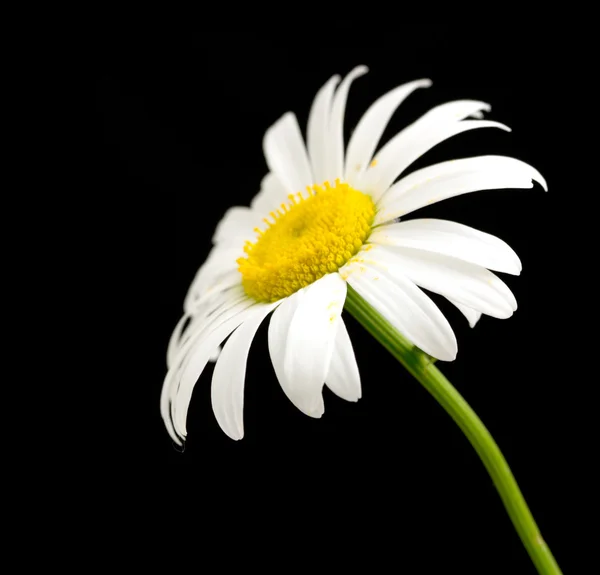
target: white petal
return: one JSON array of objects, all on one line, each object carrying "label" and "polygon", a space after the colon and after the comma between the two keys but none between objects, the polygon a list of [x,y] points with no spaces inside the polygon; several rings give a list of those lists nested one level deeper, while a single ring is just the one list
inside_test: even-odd
[{"label": "white petal", "polygon": [[350,139],[347,150],[345,169],[345,180],[353,186],[358,176],[364,172],[371,160],[381,137],[393,113],[404,100],[414,91],[419,88],[425,88],[431,86],[431,81],[427,79],[422,79],[405,84],[394,89],[382,96],[372,104],[359,121]]},{"label": "white petal", "polygon": [[261,189],[257,195],[251,200],[251,208],[262,218],[267,217],[271,211],[278,209],[283,202],[287,203],[287,197],[288,193],[282,184],[274,173],[270,171],[263,179],[261,183]]},{"label": "white petal", "polygon": [[444,162],[415,171],[399,181],[381,198],[379,205],[380,210],[375,219],[375,225],[386,222],[414,211],[422,207],[456,196],[481,190],[512,188],[532,188],[534,179],[547,191],[546,182],[539,172],[527,164],[517,159],[500,156],[481,156]]},{"label": "white petal", "polygon": [[311,162],[314,181],[313,183],[323,183],[328,177],[327,165],[329,164],[328,159],[330,153],[329,138],[329,130],[334,90],[340,79],[339,75],[335,75],[319,90],[313,102],[309,116],[307,128],[307,140],[309,157]]},{"label": "white petal", "polygon": [[472,129],[488,127],[495,127],[510,131],[508,127],[496,122],[476,120],[458,121],[480,109],[484,109],[489,106],[483,102],[463,101],[445,103],[431,110],[391,139],[376,155],[374,159],[376,163],[366,171],[360,182],[360,188],[370,192],[375,199],[379,198],[405,169],[417,159],[432,148],[450,137]]},{"label": "white petal", "polygon": [[369,238],[370,243],[411,248],[433,252],[450,256],[497,271],[518,275],[521,270],[521,263],[517,255],[505,242],[494,236],[464,225],[449,221],[434,219],[418,219],[383,226],[376,228]]},{"label": "white petal", "polygon": [[219,357],[222,350],[220,344],[210,356],[209,358],[209,362],[213,362],[213,363],[217,361]]},{"label": "white petal", "polygon": [[176,432],[183,438],[186,434],[186,418],[193,390],[196,383],[218,345],[251,314],[253,305],[243,309],[231,310],[213,323],[211,328],[192,340],[180,352],[183,357],[182,361],[176,360],[172,369],[171,377],[167,374],[167,379],[165,383],[169,383],[169,399],[171,403],[171,416]]},{"label": "white petal", "polygon": [[330,150],[328,157],[328,164],[325,179],[333,182],[337,178],[343,179],[344,175],[344,134],[343,134],[345,110],[348,93],[351,83],[358,77],[367,73],[368,69],[366,66],[357,66],[343,79],[335,94],[333,102],[330,124],[329,146]]},{"label": "white petal", "polygon": [[[176,354],[179,354],[184,347],[189,347],[188,343],[191,339],[199,337],[203,333],[210,329],[214,321],[218,321],[223,314],[235,313],[236,308],[243,309],[252,303],[240,285],[237,289],[231,290],[223,293],[213,299],[210,304],[202,308],[192,319],[177,343],[177,347]],[[173,363],[175,362],[175,358],[173,358]]]},{"label": "white petal", "polygon": [[179,342],[182,336],[184,324],[192,317],[189,314],[185,313],[178,322],[175,327],[170,338],[167,350],[167,367],[170,367],[177,351]]},{"label": "white petal", "polygon": [[338,396],[347,401],[358,401],[361,397],[361,384],[359,371],[351,341],[344,322],[342,318],[340,318],[330,365],[326,380],[326,385]]},{"label": "white petal", "polygon": [[260,223],[261,219],[254,211],[247,207],[243,206],[235,206],[228,209],[218,224],[216,228],[212,239],[213,243],[219,243],[225,241],[231,241],[232,238],[243,236],[247,237],[253,237],[252,230]]},{"label": "white petal", "polygon": [[[180,442],[176,434],[172,423],[173,417],[173,401],[178,391],[183,371],[191,354],[194,350],[194,345],[198,349],[203,337],[215,327],[231,318],[235,317],[254,304],[247,299],[245,302],[234,301],[233,305],[225,303],[215,311],[213,315],[196,324],[191,323],[173,345],[174,349],[170,350],[168,361],[168,371],[164,379],[160,403],[162,416],[171,437],[178,443]],[[220,342],[217,342],[209,353],[209,360]]]},{"label": "white petal", "polygon": [[[167,357],[167,366],[171,367],[182,347],[199,329],[203,329],[216,316],[244,300],[248,299],[241,285],[228,290],[215,294],[209,294],[208,298],[197,300],[198,304],[188,309],[176,326],[171,337],[168,348]],[[183,327],[186,320],[190,320],[184,331]]]},{"label": "white petal", "polygon": [[378,163],[373,170],[379,169],[371,176],[370,187],[377,193],[383,193],[389,188],[402,172],[416,160],[432,148],[447,139],[466,131],[482,128],[497,128],[507,131],[511,131],[508,127],[497,122],[482,120],[469,120],[451,124],[443,124],[435,129],[429,128],[426,132],[416,128],[412,137],[405,140],[398,140],[384,152],[379,153],[377,159]]},{"label": "white petal", "polygon": [[468,321],[471,328],[475,327],[481,317],[482,313],[471,308],[453,300],[446,298],[461,311]]},{"label": "white petal", "polygon": [[397,268],[381,265],[375,260],[367,263],[361,259],[346,266],[340,271],[357,293],[378,311],[401,333],[411,342],[429,355],[444,361],[454,361],[457,351],[457,342],[451,327],[446,319],[434,302]]},{"label": "white petal", "polygon": [[365,253],[364,261],[376,261],[380,265],[389,266],[390,270],[397,269],[407,276],[419,286],[449,298],[490,316],[503,319],[511,316],[516,307],[514,297],[502,280],[485,268],[443,255],[409,248],[375,246],[372,250]]},{"label": "white petal", "polygon": [[284,365],[285,374],[293,391],[306,388],[322,387],[329,369],[336,334],[346,295],[346,284],[336,272],[325,276],[303,289],[297,309],[291,321],[288,335]]},{"label": "white petal", "polygon": [[253,339],[258,328],[264,319],[280,302],[268,304],[259,304],[253,307],[253,313],[230,337],[223,348],[215,367],[213,374],[211,392],[211,400],[214,413],[218,423],[226,434],[234,440],[240,440],[243,436],[243,410],[245,377],[248,354]]},{"label": "white petal", "polygon": [[185,303],[184,308],[188,314],[196,316],[212,306],[217,299],[231,295],[232,292],[239,293],[243,291],[241,274],[238,269],[233,269],[219,275],[214,278],[213,283],[206,287],[203,291],[194,293]]},{"label": "white petal", "polygon": [[322,387],[316,385],[314,389],[294,390],[290,387],[290,382],[285,373],[284,367],[290,323],[305,292],[301,290],[286,298],[283,302],[275,311],[272,316],[269,324],[268,339],[269,352],[275,373],[283,391],[296,408],[307,415],[320,417],[324,410]]},{"label": "white petal", "polygon": [[231,274],[238,268],[237,259],[244,255],[242,242],[239,246],[233,247],[223,247],[219,245],[213,248],[205,262],[198,270],[195,277],[191,283],[184,301],[184,309],[187,311],[195,306],[195,302],[209,292],[213,286],[217,284],[229,274]]},{"label": "white petal", "polygon": [[446,102],[431,109],[418,120],[424,127],[427,123],[430,124],[451,123],[458,122],[466,118],[481,116],[483,111],[488,112],[492,109],[489,103],[473,100],[455,100],[457,101]]},{"label": "white petal", "polygon": [[263,151],[270,170],[275,173],[277,177],[288,193],[294,193],[302,191],[309,185],[313,183],[313,179],[306,149],[296,117],[293,113],[288,112],[270,128],[267,131],[263,140]]}]

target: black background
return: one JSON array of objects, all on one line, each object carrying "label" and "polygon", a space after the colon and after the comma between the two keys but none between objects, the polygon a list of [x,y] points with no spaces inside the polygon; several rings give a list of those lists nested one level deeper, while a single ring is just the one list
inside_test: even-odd
[{"label": "black background", "polygon": [[[526,27],[497,34],[438,33],[423,27],[409,35],[401,28],[376,35],[363,33],[359,20],[340,22],[335,30],[287,31],[266,24],[240,34],[230,29],[186,31],[161,27],[117,41],[107,39],[101,47],[101,63],[95,76],[98,137],[98,208],[110,215],[95,246],[101,263],[107,266],[106,290],[124,311],[110,337],[117,340],[111,386],[123,399],[122,437],[109,446],[113,457],[141,457],[153,465],[190,465],[213,480],[209,500],[257,493],[253,485],[265,487],[273,497],[260,496],[259,509],[277,505],[284,514],[330,529],[343,539],[339,544],[307,527],[296,551],[329,543],[343,554],[354,553],[370,532],[376,535],[369,561],[390,564],[411,573],[449,572],[468,573],[535,573],[489,478],[465,437],[435,401],[351,317],[346,317],[362,376],[363,398],[357,403],[346,403],[325,389],[325,415],[316,421],[298,412],[280,390],[269,361],[265,321],[252,346],[247,369],[244,413],[245,438],[236,443],[221,433],[210,408],[210,365],[197,383],[188,418],[188,441],[183,452],[174,447],[160,419],[159,400],[170,333],[179,318],[188,285],[208,253],[213,229],[229,205],[248,205],[267,169],[262,153],[262,138],[266,129],[289,109],[295,112],[303,129],[315,91],[334,73],[344,74],[359,63],[371,70],[353,84],[349,96],[345,128],[346,138],[367,106],[382,93],[402,83],[424,77],[433,79],[433,87],[414,93],[395,113],[384,140],[433,106],[457,98],[480,99],[493,105],[488,118],[510,125],[512,134],[490,129],[468,132],[444,142],[417,161],[410,170],[443,160],[482,154],[501,154],[519,158],[538,168],[548,181],[549,193],[540,189],[478,192],[439,203],[414,214],[458,221],[501,237],[518,252],[524,267],[520,277],[502,276],[518,299],[519,309],[508,321],[484,317],[473,330],[454,308],[435,298],[452,323],[459,342],[458,358],[439,366],[477,412],[500,445],[547,540],[566,573],[572,560],[568,550],[570,501],[564,496],[567,473],[575,458],[570,445],[577,396],[564,392],[570,366],[555,359],[557,338],[569,312],[560,303],[567,281],[557,266],[568,234],[558,233],[556,223],[565,211],[566,165],[561,159],[569,146],[560,135],[565,126],[563,77],[570,76],[566,54],[552,51],[545,34]],[[243,532],[256,529],[261,513],[232,519]],[[305,501],[311,490],[321,491],[326,503]],[[333,506],[343,506],[343,527]]]}]

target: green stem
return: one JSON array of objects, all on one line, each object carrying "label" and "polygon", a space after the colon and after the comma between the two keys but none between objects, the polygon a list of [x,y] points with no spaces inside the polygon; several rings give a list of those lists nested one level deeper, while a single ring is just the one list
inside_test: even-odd
[{"label": "green stem", "polygon": [[439,370],[435,366],[432,358],[410,343],[371,306],[349,286],[345,307],[425,388],[434,397],[453,419],[467,437],[484,464],[522,541],[539,573],[545,575],[562,574],[549,548],[542,538],[540,532],[511,471],[498,446],[482,422],[469,405]]}]

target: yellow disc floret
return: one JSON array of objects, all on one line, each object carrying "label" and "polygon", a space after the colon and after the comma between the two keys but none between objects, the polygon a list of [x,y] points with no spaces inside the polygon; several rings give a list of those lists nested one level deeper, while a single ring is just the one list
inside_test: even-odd
[{"label": "yellow disc floret", "polygon": [[266,230],[254,229],[259,236],[254,243],[247,241],[244,250],[248,256],[237,259],[244,289],[249,296],[260,302],[273,302],[290,295],[327,274],[338,270],[359,250],[369,236],[375,213],[375,205],[370,197],[337,180],[333,187],[327,182],[322,186],[309,187],[306,194],[299,193],[289,196],[289,204],[282,204],[280,209],[270,214],[273,221],[265,220]]}]

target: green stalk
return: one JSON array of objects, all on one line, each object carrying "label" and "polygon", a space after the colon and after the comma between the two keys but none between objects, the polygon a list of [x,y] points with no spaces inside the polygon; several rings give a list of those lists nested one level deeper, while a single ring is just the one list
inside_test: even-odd
[{"label": "green stalk", "polygon": [[543,575],[556,575],[562,573],[549,548],[543,539],[513,475],[504,457],[490,433],[476,414],[459,393],[435,366],[433,359],[408,341],[349,285],[345,307],[425,388],[439,403],[458,425],[469,440],[488,471],[518,534],[529,554],[539,573]]}]

